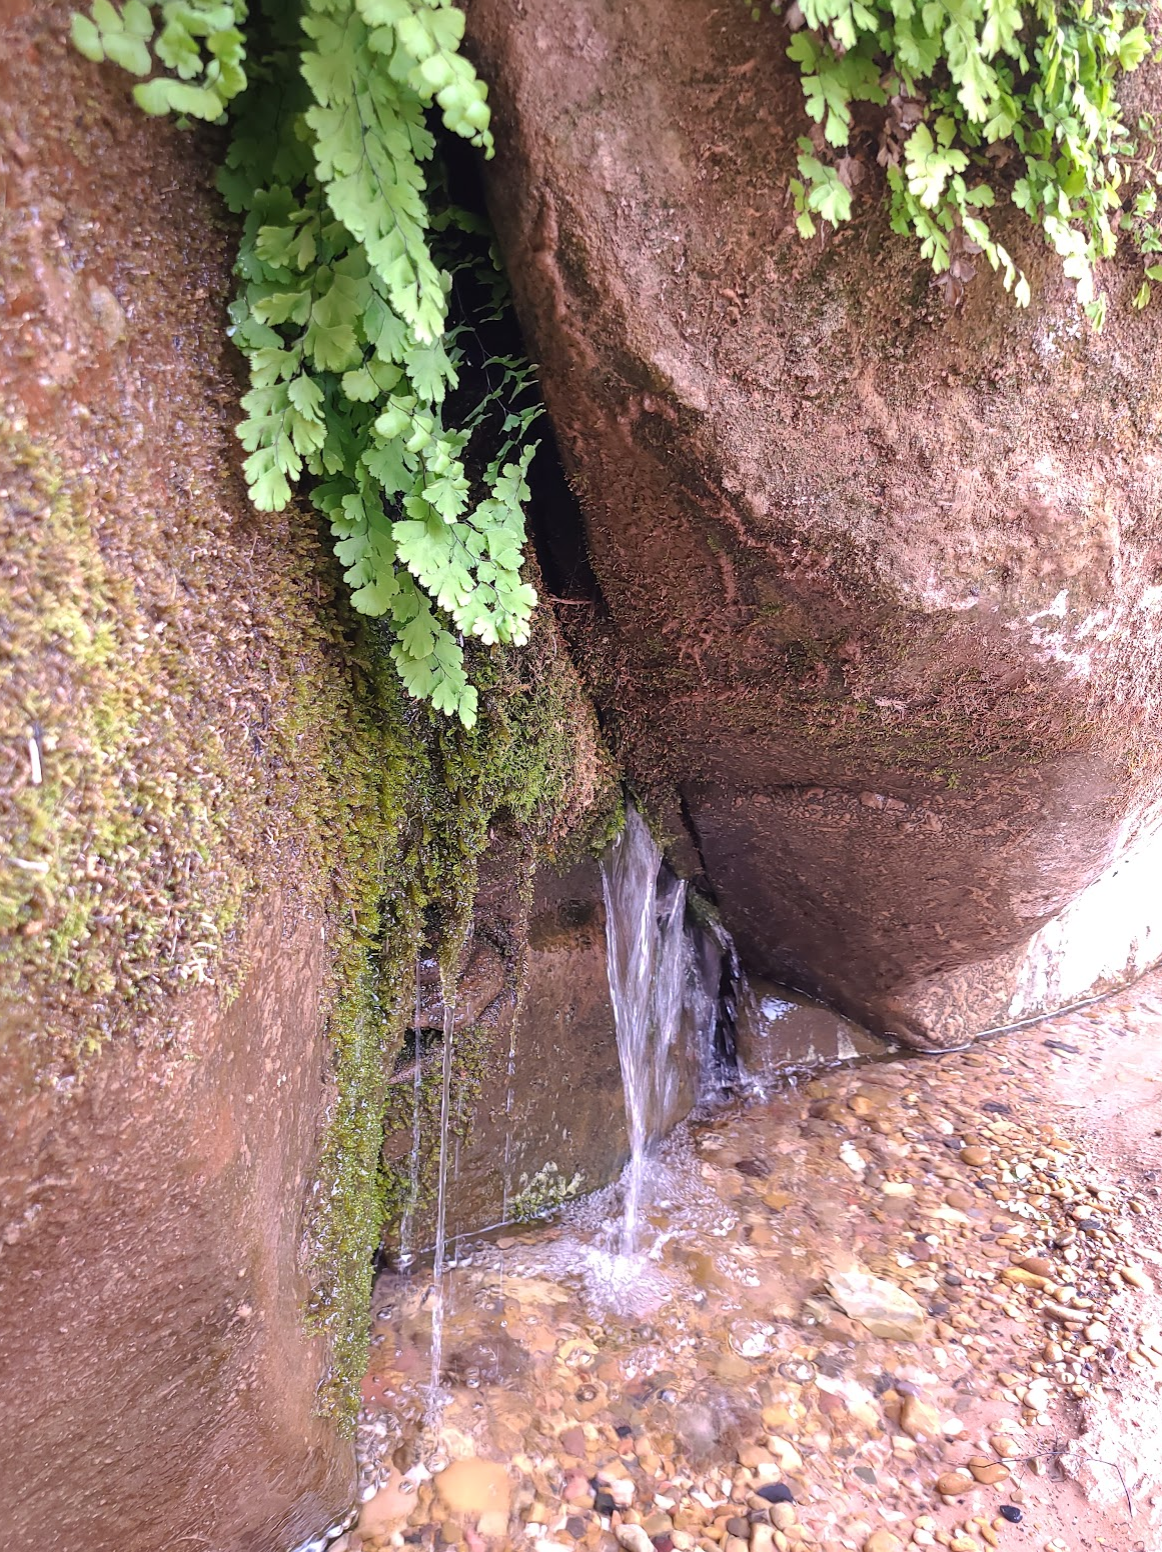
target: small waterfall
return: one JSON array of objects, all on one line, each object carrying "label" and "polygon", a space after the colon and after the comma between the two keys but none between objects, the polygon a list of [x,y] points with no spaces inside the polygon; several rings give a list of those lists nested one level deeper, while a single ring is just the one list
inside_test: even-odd
[{"label": "small waterfall", "polygon": [[685,1055],[681,1046],[689,1013],[713,1032],[714,1000],[709,997],[694,974],[694,959],[685,922],[686,885],[663,867],[661,853],[640,816],[631,806],[625,828],[602,865],[609,983],[623,1083],[631,1154],[626,1173],[619,1251],[626,1256],[638,1249],[646,1160],[651,1144],[675,1121]]}]

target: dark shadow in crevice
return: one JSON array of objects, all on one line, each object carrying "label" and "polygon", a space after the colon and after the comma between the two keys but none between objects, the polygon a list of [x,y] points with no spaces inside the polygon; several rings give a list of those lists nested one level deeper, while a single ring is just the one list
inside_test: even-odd
[{"label": "dark shadow in crevice", "polygon": [[530,499],[528,509],[529,535],[535,549],[547,593],[554,602],[593,604],[598,618],[608,614],[590,558],[583,515],[576,497],[569,485],[560,458],[557,442],[548,418],[542,418],[535,429],[541,441],[529,472]]},{"label": "dark shadow in crevice", "polygon": [[679,788],[678,793],[679,814],[684,828],[698,860],[700,870],[691,881],[693,887],[717,906],[717,898],[711,882],[699,833],[685,792]]},{"label": "dark shadow in crevice", "polygon": [[[583,514],[565,475],[555,434],[546,414],[537,420],[531,431],[540,444],[529,471],[528,535],[539,564],[546,594],[555,605],[589,604],[598,619],[608,615],[590,560]],[[510,305],[481,331],[473,329],[461,336],[460,344],[465,353],[463,376],[473,395],[478,391],[478,378],[488,375],[487,355],[530,358],[514,309]],[[447,174],[449,193],[456,203],[487,220],[480,158],[456,136],[440,135],[440,143]],[[456,284],[472,291],[472,280],[462,274]],[[464,301],[479,300],[465,295]]]}]

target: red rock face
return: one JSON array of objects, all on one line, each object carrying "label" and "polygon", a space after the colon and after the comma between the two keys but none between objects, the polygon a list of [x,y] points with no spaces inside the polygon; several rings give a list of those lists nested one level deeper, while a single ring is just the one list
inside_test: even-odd
[{"label": "red rock face", "polygon": [[232,1552],[282,1552],[338,1517],[352,1499],[353,1461],[331,1426],[312,1414],[326,1352],[302,1330],[307,1288],[299,1270],[301,1206],[308,1189],[323,1085],[323,1041],[303,1038],[319,1005],[321,966],[317,923],[283,934],[280,907],[274,901],[253,926],[254,967],[236,1003],[224,1014],[208,993],[192,1006],[186,1054],[176,1061],[125,1046],[109,1053],[84,1088],[38,1088],[23,1065],[15,1018],[7,1018],[0,1088],[5,1124],[0,1146],[0,1219],[5,1227],[0,1269],[0,1378],[5,1396],[0,1473],[6,1504],[5,1545],[16,1552],[42,1547],[47,1516],[61,1538],[105,1551],[143,1552],[182,1538]]},{"label": "red rock face", "polygon": [[601,600],[565,612],[635,782],[685,825],[750,968],[829,999],[873,1027],[925,1045],[947,1044],[1117,982],[1159,954],[1148,876],[1158,868],[1159,777],[1159,330],[1128,307],[1129,279],[1110,267],[1110,322],[1100,338],[1090,333],[1050,256],[1012,212],[997,220],[1033,283],[1033,308],[1016,311],[986,271],[973,282],[959,311],[946,310],[916,250],[887,230],[874,163],[857,189],[855,220],[838,236],[802,244],[785,191],[806,120],[780,22],[694,0],[682,4],[472,0],[469,35],[497,108],[498,157],[489,174],[493,212],[571,479],[582,504]]},{"label": "red rock face", "polygon": [[[293,589],[282,582],[315,541],[285,524],[256,528],[237,472],[236,391],[223,338],[232,234],[212,190],[213,146],[139,114],[122,71],[90,67],[68,44],[68,5],[15,5],[0,11],[0,139],[4,192],[0,260],[0,523],[5,539],[0,587],[0,851],[6,864],[39,791],[50,820],[29,856],[46,886],[4,942],[0,965],[0,1480],[6,1549],[29,1552],[49,1539],[105,1552],[147,1552],[178,1543],[236,1552],[280,1552],[330,1523],[352,1502],[353,1451],[314,1410],[328,1354],[305,1328],[301,1243],[328,1093],[322,993],[327,960],[318,917],[278,878],[294,879],[295,845],[277,854],[290,809],[270,771],[273,725],[287,706],[277,686],[318,667],[310,601],[278,615]],[[196,971],[194,941],[214,929],[198,910],[226,903],[216,883],[237,873],[249,887],[247,931],[233,917],[235,946]],[[56,523],[49,498],[59,479],[78,503],[75,573],[35,559],[70,554],[67,537],[23,542]],[[77,815],[110,813],[140,841],[135,876],[107,867],[121,842],[89,833]],[[228,841],[197,854],[181,816],[195,810],[229,816]],[[108,759],[77,760],[97,711],[121,718],[107,735]],[[158,928],[143,978],[129,975],[141,921]],[[166,641],[143,692],[134,677],[145,643]],[[19,636],[31,593],[45,602],[40,637]],[[102,781],[141,799],[85,804]],[[88,930],[67,927],[69,900],[86,899]],[[34,768],[26,752],[38,717],[43,748]],[[231,1005],[212,987],[215,974],[239,988]],[[44,455],[42,486],[29,476],[30,460]],[[106,647],[95,650],[91,621],[108,630]],[[89,1051],[78,1077],[70,1054]],[[57,961],[43,948],[62,933]],[[98,971],[86,988],[79,961]],[[119,683],[139,697],[121,706]]]}]

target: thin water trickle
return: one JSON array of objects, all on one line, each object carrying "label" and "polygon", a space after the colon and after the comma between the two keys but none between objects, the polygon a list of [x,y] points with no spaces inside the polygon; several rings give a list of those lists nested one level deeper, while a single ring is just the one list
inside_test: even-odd
[{"label": "thin water trickle", "polygon": [[515,1016],[512,1020],[506,1071],[505,1128],[503,1160],[502,1199],[501,1222],[507,1222],[512,1191],[512,1116],[515,1098],[516,1044],[518,1021]]},{"label": "thin water trickle", "polygon": [[601,866],[605,902],[608,976],[624,1091],[631,1156],[624,1176],[624,1200],[619,1235],[619,1253],[628,1257],[639,1251],[643,1185],[648,1151],[672,1119],[679,1074],[675,1051],[681,1031],[687,963],[684,926],[686,883],[663,872],[661,852],[637,811],[630,807],[625,828]]},{"label": "thin water trickle", "polygon": [[415,1257],[415,1249],[412,1244],[420,1187],[421,1107],[422,1095],[422,1056],[420,1026],[421,1006],[421,961],[417,958],[415,969],[415,996],[413,1098],[412,1119],[412,1142],[408,1199],[400,1229],[400,1247],[398,1263],[402,1271],[410,1266]]},{"label": "thin water trickle", "polygon": [[433,1257],[433,1272],[429,1422],[431,1427],[438,1428],[443,1402],[441,1380],[443,1361],[444,1283],[446,1252],[446,1227],[451,1095],[454,1049],[455,998],[448,986],[444,987],[444,1002],[439,1147],[435,1233]]}]

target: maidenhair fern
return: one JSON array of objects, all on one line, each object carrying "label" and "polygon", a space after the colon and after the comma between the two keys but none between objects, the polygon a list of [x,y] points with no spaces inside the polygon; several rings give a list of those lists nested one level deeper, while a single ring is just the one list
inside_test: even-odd
[{"label": "maidenhair fern", "polygon": [[[991,229],[986,212],[1006,195],[1042,230],[1095,324],[1104,318],[1105,298],[1096,292],[1095,264],[1113,255],[1121,231],[1148,257],[1162,246],[1152,219],[1156,198],[1152,122],[1143,119],[1131,135],[1116,98],[1117,77],[1136,68],[1155,46],[1142,21],[1145,9],[1119,0],[1037,0],[1022,6],[1014,0],[794,0],[786,14],[793,30],[788,53],[800,68],[806,108],[817,129],[799,141],[798,178],[790,183],[799,232],[810,238],[820,222],[837,224],[851,217],[853,183],[863,170],[854,151],[873,151],[886,173],[892,227],[915,237],[951,299],[957,300],[981,253],[1022,306],[1030,302],[1029,283]],[[1143,306],[1162,270],[1148,259],[1136,305]]]},{"label": "maidenhair fern", "polygon": [[74,16],[74,40],[91,59],[109,58],[143,77],[166,66],[134,90],[144,110],[217,120],[227,113],[233,134],[219,185],[230,207],[245,216],[237,270],[243,286],[231,309],[233,338],[248,359],[251,379],[240,427],[250,496],[259,510],[280,510],[306,475],[312,500],[330,523],[356,608],[391,625],[393,659],[408,691],[473,725],[477,693],[467,678],[462,639],[519,644],[526,640],[536,593],[521,577],[531,424],[539,412],[527,363],[478,355],[474,377],[485,384],[473,403],[458,388],[466,347],[477,340],[474,317],[449,318],[453,290],[492,296],[495,288],[472,281],[458,289],[436,251],[453,230],[479,242],[478,223],[450,203],[440,171],[431,114],[488,156],[492,151],[486,90],[460,51],[464,15],[445,0],[305,0],[301,12],[275,1],[249,21],[244,0],[165,0],[161,5],[93,0],[90,16]]},{"label": "maidenhair fern", "polygon": [[[192,118],[219,120],[229,102],[245,88],[243,25],[248,15],[245,0],[165,0],[159,5],[149,5],[140,0],[125,0],[120,9],[108,0],[92,0],[90,16],[73,13],[72,37],[79,50],[96,63],[109,59],[135,75],[153,78],[135,87],[134,98],[145,111],[156,115],[174,111]],[[157,64],[170,73],[152,74]]]}]

